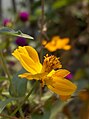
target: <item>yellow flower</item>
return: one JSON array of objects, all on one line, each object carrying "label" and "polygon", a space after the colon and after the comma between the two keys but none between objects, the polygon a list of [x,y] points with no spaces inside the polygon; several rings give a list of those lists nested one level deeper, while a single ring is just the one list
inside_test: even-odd
[{"label": "yellow flower", "polygon": [[44,39],[42,43],[44,46],[45,44],[45,48],[49,50],[51,52],[53,52],[57,50],[57,49],[61,49],[68,50],[72,47],[69,45],[68,46],[69,40],[69,38],[64,38],[62,39],[58,36],[54,36],[56,37],[53,37],[51,41],[47,43]]},{"label": "yellow flower", "polygon": [[22,65],[27,71],[26,73],[18,75],[22,78],[27,78],[29,80],[35,79],[36,80],[41,80],[42,82],[42,86],[47,85],[48,88],[59,95],[60,95],[61,99],[64,100],[65,100],[70,97],[72,93],[76,90],[76,85],[69,81],[70,80],[65,79],[66,76],[70,73],[69,71],[64,69],[59,69],[63,67],[62,66],[59,60],[60,59],[53,55],[50,56],[46,55],[44,60],[43,65],[41,64],[39,59],[38,54],[35,49],[30,46],[25,46],[23,47],[19,46],[19,48],[15,50],[12,54],[14,56],[19,60]]}]

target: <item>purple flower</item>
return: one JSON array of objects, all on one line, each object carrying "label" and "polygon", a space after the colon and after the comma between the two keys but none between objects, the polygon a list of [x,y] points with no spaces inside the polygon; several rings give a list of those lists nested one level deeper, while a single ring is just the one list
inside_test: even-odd
[{"label": "purple flower", "polygon": [[17,37],[16,42],[17,45],[22,46],[26,46],[27,44],[27,40],[26,39],[21,37]]},{"label": "purple flower", "polygon": [[26,11],[21,12],[19,14],[19,18],[22,19],[20,20],[24,22],[28,21],[29,17],[29,13]]},{"label": "purple flower", "polygon": [[69,74],[64,78],[68,79],[72,79],[73,77],[73,75],[71,73]]},{"label": "purple flower", "polygon": [[3,25],[6,26],[8,26],[8,24],[11,24],[11,20],[7,18],[6,17],[3,21]]}]

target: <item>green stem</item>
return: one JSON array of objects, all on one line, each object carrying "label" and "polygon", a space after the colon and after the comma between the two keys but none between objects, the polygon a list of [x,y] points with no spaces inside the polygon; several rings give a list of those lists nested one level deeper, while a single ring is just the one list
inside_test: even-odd
[{"label": "green stem", "polygon": [[[41,24],[40,35],[40,39],[42,45],[42,37],[44,32],[44,30],[43,32],[44,26],[44,4],[45,0],[41,0]],[[41,44],[40,55],[40,60],[42,64],[43,49],[43,47]],[[39,100],[41,103],[42,90],[41,84],[40,86],[40,93]]]},{"label": "green stem", "polygon": [[20,113],[22,119],[24,119],[24,115],[21,107],[19,110],[19,114]]},{"label": "green stem", "polygon": [[10,82],[11,82],[11,78],[9,72],[7,68],[6,63],[4,59],[4,57],[2,51],[0,51],[0,54],[1,58],[4,71],[7,75]]},{"label": "green stem", "polygon": [[0,49],[0,54],[2,63],[3,69],[6,74],[8,79],[9,79],[10,83],[10,84],[12,87],[12,89],[16,95],[16,92],[12,83],[12,80],[10,76],[9,71],[7,67],[6,63],[4,59],[3,53]]},{"label": "green stem", "polygon": [[38,83],[36,80],[36,83],[35,83],[30,91],[26,96],[22,102],[21,104],[20,102],[20,104],[14,111],[11,115],[15,115],[18,110],[22,107],[25,102],[31,94],[35,88]]},{"label": "green stem", "polygon": [[44,0],[41,0],[41,13],[42,11],[41,16],[41,34],[40,32],[41,36],[43,33],[44,21]]}]

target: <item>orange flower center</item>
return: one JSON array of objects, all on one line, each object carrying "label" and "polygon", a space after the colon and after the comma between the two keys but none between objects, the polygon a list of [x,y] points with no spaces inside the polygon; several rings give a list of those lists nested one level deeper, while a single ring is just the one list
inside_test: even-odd
[{"label": "orange flower center", "polygon": [[53,55],[49,56],[48,57],[48,53],[45,57],[43,64],[42,71],[43,72],[48,72],[48,73],[53,69],[61,68],[62,66],[59,60],[60,59]]}]

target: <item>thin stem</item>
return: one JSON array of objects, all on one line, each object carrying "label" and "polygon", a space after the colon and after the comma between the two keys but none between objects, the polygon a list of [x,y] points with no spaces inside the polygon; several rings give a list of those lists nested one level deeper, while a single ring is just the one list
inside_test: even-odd
[{"label": "thin stem", "polygon": [[[40,42],[43,42],[42,41],[43,32],[44,26],[44,0],[41,0],[41,22],[40,35]],[[43,49],[43,47],[41,45],[40,54],[40,60],[42,64]],[[41,84],[40,86],[40,93],[39,100],[41,103],[42,90]],[[42,44],[43,43],[41,43],[41,44]]]},{"label": "thin stem", "polygon": [[14,13],[16,13],[17,9],[16,7],[16,3],[15,0],[12,0],[12,4]]},{"label": "thin stem", "polygon": [[36,82],[33,86],[33,87],[30,91],[26,96],[22,102],[21,104],[20,102],[20,104],[11,115],[15,115],[18,110],[22,107],[25,102],[31,94],[35,88],[38,83],[37,80]]},{"label": "thin stem", "polygon": [[22,110],[22,108],[20,108],[19,111],[20,114],[22,119],[24,119],[24,114]]},{"label": "thin stem", "polygon": [[15,95],[16,93],[16,92],[12,83],[12,80],[10,76],[9,71],[7,67],[6,63],[4,59],[3,53],[0,49],[1,62],[2,62],[3,69],[6,74],[8,79],[9,79],[10,83],[11,87],[12,85],[12,89],[14,93]]},{"label": "thin stem", "polygon": [[[40,43],[41,41],[42,42],[42,38],[44,26],[44,0],[41,0],[41,24],[39,37]],[[43,47],[41,45],[40,54],[40,59],[41,63],[42,61],[43,50],[42,49]],[[42,43],[41,43],[41,44],[42,44]]]},{"label": "thin stem", "polygon": [[41,36],[43,33],[44,21],[44,0],[41,0],[41,8],[42,12],[41,21]]},{"label": "thin stem", "polygon": [[4,59],[4,57],[2,51],[0,51],[0,54],[1,58],[4,71],[7,75],[10,82],[11,82],[11,78],[9,72],[7,68],[6,63]]}]

